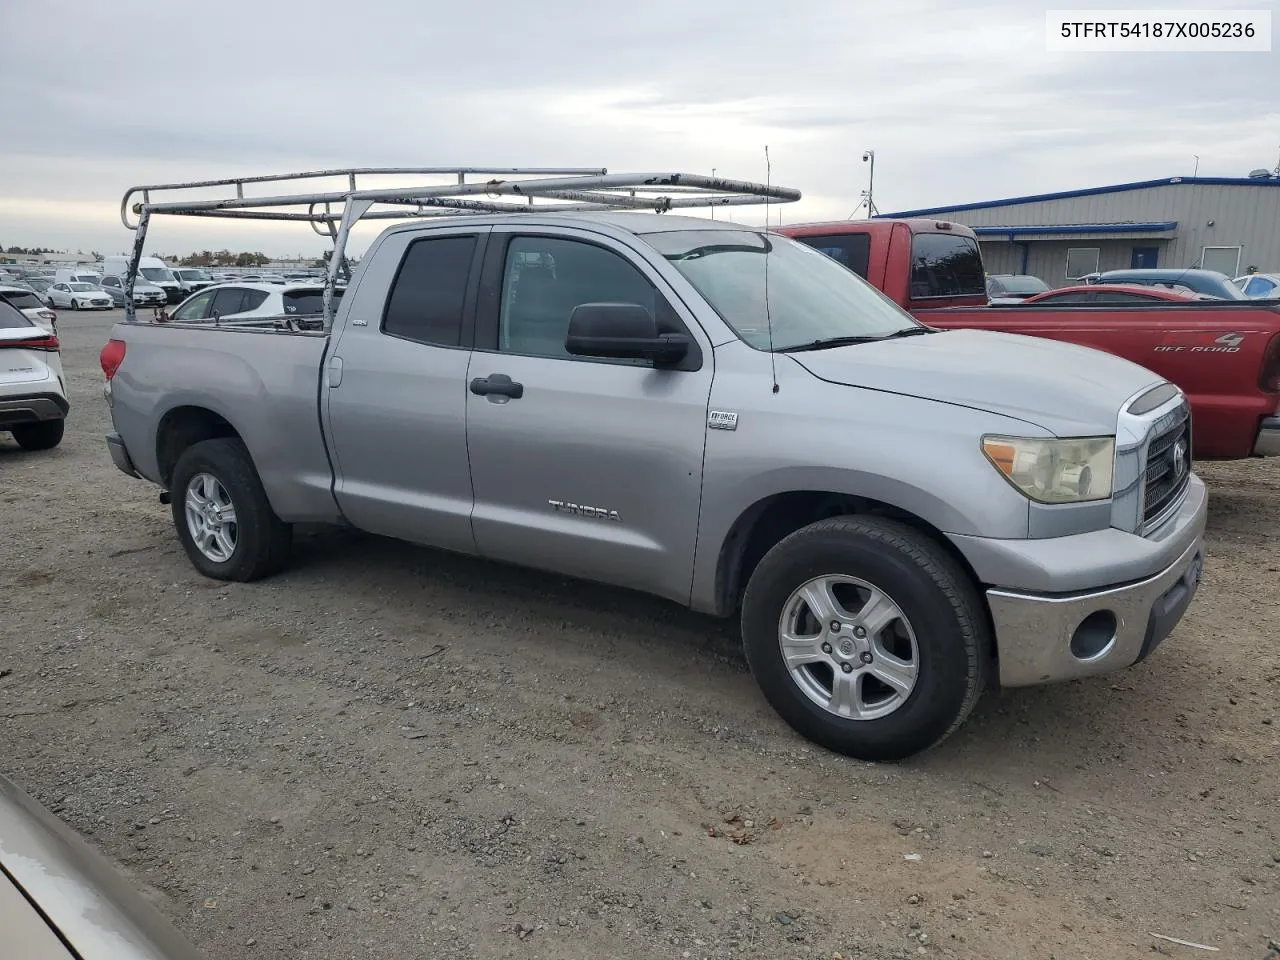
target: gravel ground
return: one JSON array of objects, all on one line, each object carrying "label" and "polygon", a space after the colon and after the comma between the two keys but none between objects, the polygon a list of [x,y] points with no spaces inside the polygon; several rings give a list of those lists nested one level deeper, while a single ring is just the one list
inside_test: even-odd
[{"label": "gravel ground", "polygon": [[0,767],[113,858],[211,958],[602,958],[854,957],[1113,958],[1203,954],[1150,936],[1159,933],[1218,947],[1222,957],[1263,958],[1280,928],[1280,666],[1275,539],[1280,532],[1280,461],[1203,465],[1212,493],[1206,584],[1182,625],[1150,661],[1115,677],[987,697],[962,731],[938,749],[896,768],[853,762],[807,746],[772,713],[753,685],[730,628],[653,599],[338,531],[306,532],[287,574],[253,586],[203,580],[188,564],[153,487],[118,474],[107,457],[97,354],[116,315],[64,315],[60,321],[73,410],[61,448],[33,455],[0,438],[0,590],[5,598],[0,657]]}]

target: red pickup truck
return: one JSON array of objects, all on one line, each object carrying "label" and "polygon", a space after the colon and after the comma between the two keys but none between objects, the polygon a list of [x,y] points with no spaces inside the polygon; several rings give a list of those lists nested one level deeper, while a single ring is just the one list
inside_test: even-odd
[{"label": "red pickup truck", "polygon": [[969,227],[944,221],[879,219],[791,225],[774,229],[833,257],[860,275],[925,324],[936,328],[975,327],[1067,341],[1117,354],[1162,375],[1185,391],[1193,411],[1193,453],[1197,459],[1230,459],[1280,455],[1280,301],[1220,301],[1189,299],[1175,303],[1134,298],[1133,304],[988,306],[983,265],[976,235]]}]

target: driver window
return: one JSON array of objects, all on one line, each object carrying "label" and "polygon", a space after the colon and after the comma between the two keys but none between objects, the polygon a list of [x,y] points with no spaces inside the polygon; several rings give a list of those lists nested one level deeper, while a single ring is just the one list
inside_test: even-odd
[{"label": "driver window", "polygon": [[[659,328],[674,329],[664,319],[670,316],[670,308],[649,281],[633,265],[617,254],[596,245],[574,240],[533,236],[512,238],[507,250],[499,313],[499,351],[541,357],[582,360],[567,353],[565,344],[570,314],[580,304],[598,302],[638,304],[658,316]],[[600,360],[604,362],[647,365],[645,361]]]}]

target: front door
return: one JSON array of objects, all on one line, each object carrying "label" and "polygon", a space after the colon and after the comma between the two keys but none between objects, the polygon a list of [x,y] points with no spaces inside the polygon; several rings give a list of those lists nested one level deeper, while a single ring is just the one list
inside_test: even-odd
[{"label": "front door", "polygon": [[1151,246],[1137,247],[1132,247],[1131,264],[1131,269],[1153,269],[1157,267],[1158,259],[1158,247]]},{"label": "front door", "polygon": [[473,309],[486,228],[464,230],[403,231],[387,235],[371,255],[358,287],[344,295],[346,319],[326,361],[322,398],[336,477],[335,494],[339,507],[356,528],[465,553],[475,553],[470,523],[472,496],[467,454],[465,394],[470,332],[466,320]]},{"label": "front door", "polygon": [[[478,551],[488,557],[638,589],[688,602],[699,515],[703,456],[712,373],[712,352],[702,333],[648,263],[640,267],[617,240],[573,230],[495,227],[487,253],[467,395],[467,435],[475,502],[472,524]],[[689,332],[698,346],[680,369],[656,369],[649,363],[569,356],[564,346],[570,312],[579,304],[592,302],[639,303],[654,312],[662,330]]]}]

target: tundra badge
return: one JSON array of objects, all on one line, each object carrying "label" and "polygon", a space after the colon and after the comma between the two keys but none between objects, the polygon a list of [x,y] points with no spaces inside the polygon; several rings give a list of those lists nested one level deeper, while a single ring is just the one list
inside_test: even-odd
[{"label": "tundra badge", "polygon": [[575,516],[580,516],[593,519],[610,520],[620,522],[620,517],[617,511],[602,507],[582,505],[570,502],[548,499],[548,504],[558,513],[565,513]]}]

